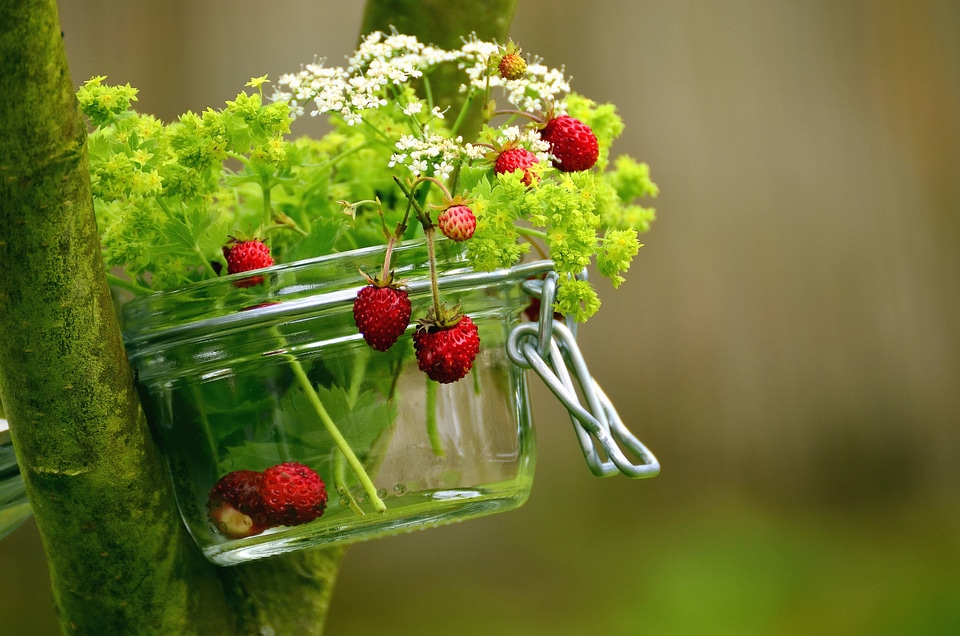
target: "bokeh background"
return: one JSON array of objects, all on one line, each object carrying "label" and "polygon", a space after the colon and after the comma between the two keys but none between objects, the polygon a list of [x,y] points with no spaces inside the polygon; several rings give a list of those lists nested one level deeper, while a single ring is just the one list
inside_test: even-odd
[{"label": "bokeh background", "polygon": [[[584,465],[565,413],[541,386],[533,389],[539,452],[537,480],[529,503],[517,512],[353,547],[346,560],[329,621],[329,634],[960,634],[960,43],[960,3],[949,0],[556,0],[520,0],[511,35],[528,51],[568,70],[575,91],[617,104],[628,128],[613,150],[649,162],[659,186],[658,219],[621,291],[601,290],[604,308],[581,332],[581,345],[596,375],[628,424],[660,458],[664,473],[652,481],[592,478]],[[356,43],[363,3],[298,0],[89,0],[60,3],[63,30],[75,84],[97,74],[141,88],[139,108],[169,120],[183,111],[221,105],[254,76],[288,72],[320,55],[338,64]],[[29,522],[0,543],[0,634],[57,634],[37,529]]]}]

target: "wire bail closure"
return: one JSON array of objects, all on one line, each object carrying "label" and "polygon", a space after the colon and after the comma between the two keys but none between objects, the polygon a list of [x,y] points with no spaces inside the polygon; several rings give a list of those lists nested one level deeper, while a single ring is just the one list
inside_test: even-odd
[{"label": "wire bail closure", "polygon": [[[528,280],[523,285],[523,291],[541,300],[538,322],[518,325],[511,331],[507,343],[507,353],[511,360],[521,368],[534,370],[544,383],[568,410],[586,462],[591,472],[598,477],[605,477],[620,473],[630,478],[649,478],[660,474],[660,465],[657,459],[623,423],[611,402],[591,374],[576,342],[575,324],[568,325],[554,318],[553,308],[558,278],[556,272],[549,272],[544,280]],[[624,452],[623,447],[634,454],[640,462],[631,461]],[[581,402],[581,393],[585,403]]]}]

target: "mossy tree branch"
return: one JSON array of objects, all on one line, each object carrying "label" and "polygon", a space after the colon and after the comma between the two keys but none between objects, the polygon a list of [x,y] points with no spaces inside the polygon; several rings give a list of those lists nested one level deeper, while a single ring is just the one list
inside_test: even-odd
[{"label": "mossy tree branch", "polygon": [[[204,560],[179,519],[163,460],[149,433],[133,385],[104,272],[91,197],[84,124],[78,110],[62,42],[56,0],[8,0],[0,4],[0,83],[5,89],[0,105],[0,335],[0,395],[48,561],[55,603],[64,633],[143,634],[320,634],[343,549],[305,550],[233,568],[219,568]],[[481,37],[504,38],[514,2],[431,2],[371,2],[363,26],[391,24],[442,46],[476,29]],[[455,96],[456,85],[434,85],[434,95]],[[487,13],[489,6],[510,5],[493,20]],[[496,23],[496,33],[482,31]]]},{"label": "mossy tree branch", "polygon": [[150,436],[136,396],[104,274],[91,198],[83,122],[79,114],[65,58],[55,0],[17,0],[0,6],[0,78],[7,92],[0,104],[0,322],[0,390],[24,478],[47,555],[55,603],[65,633],[257,634],[268,625],[277,633],[318,633],[322,627],[341,550],[310,551],[238,568],[220,569],[204,560],[181,524],[163,461]]}]

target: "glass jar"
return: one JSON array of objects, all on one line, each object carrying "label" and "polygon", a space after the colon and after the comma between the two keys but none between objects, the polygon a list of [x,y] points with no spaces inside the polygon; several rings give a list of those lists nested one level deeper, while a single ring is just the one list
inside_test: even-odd
[{"label": "glass jar", "polygon": [[[458,302],[478,327],[482,347],[468,376],[454,383],[438,384],[418,370],[411,339],[415,321],[387,353],[368,348],[353,322],[352,305],[357,292],[365,283],[358,271],[379,274],[386,248],[375,247],[262,269],[254,275],[232,275],[137,299],[124,307],[124,338],[145,412],[170,467],[180,512],[192,536],[209,559],[224,566],[300,548],[362,540],[443,524],[516,508],[526,500],[534,477],[534,442],[524,373],[507,358],[506,341],[530,299],[520,288],[525,280],[550,270],[547,260],[485,274],[468,269],[457,244],[438,240],[438,282],[442,300],[451,307]],[[304,465],[323,479],[328,499],[322,515],[312,521],[260,524],[247,536],[236,536],[211,514],[214,485],[235,470],[261,472],[288,461]],[[404,283],[412,302],[414,319],[424,316],[432,301],[426,245],[421,242],[397,247],[391,256],[396,278]]]},{"label": "glass jar", "polygon": [[31,516],[32,509],[28,499],[20,473],[11,440],[7,420],[0,418],[0,540],[12,532]]}]

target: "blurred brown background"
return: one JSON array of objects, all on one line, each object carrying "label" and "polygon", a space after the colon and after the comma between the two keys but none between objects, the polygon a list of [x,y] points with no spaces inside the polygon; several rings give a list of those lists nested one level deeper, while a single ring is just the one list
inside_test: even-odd
[{"label": "blurred brown background", "polygon": [[[519,511],[451,527],[356,546],[348,556],[334,602],[328,633],[443,634],[642,634],[960,634],[960,463],[960,91],[960,3],[949,1],[628,0],[554,1],[520,0],[512,37],[553,66],[565,66],[578,93],[617,104],[628,129],[613,150],[649,162],[662,193],[656,204],[660,216],[620,293],[603,290],[604,310],[581,331],[581,344],[593,370],[627,423],[660,458],[664,474],[652,481],[592,478],[584,465],[564,412],[544,389],[534,390],[540,465],[531,501]],[[296,0],[88,1],[60,3],[67,49],[75,84],[97,74],[141,88],[139,109],[167,119],[230,100],[250,77],[290,71],[320,55],[338,64],[356,43],[363,3]],[[0,634],[56,634],[36,529],[29,523],[0,543]]]}]

